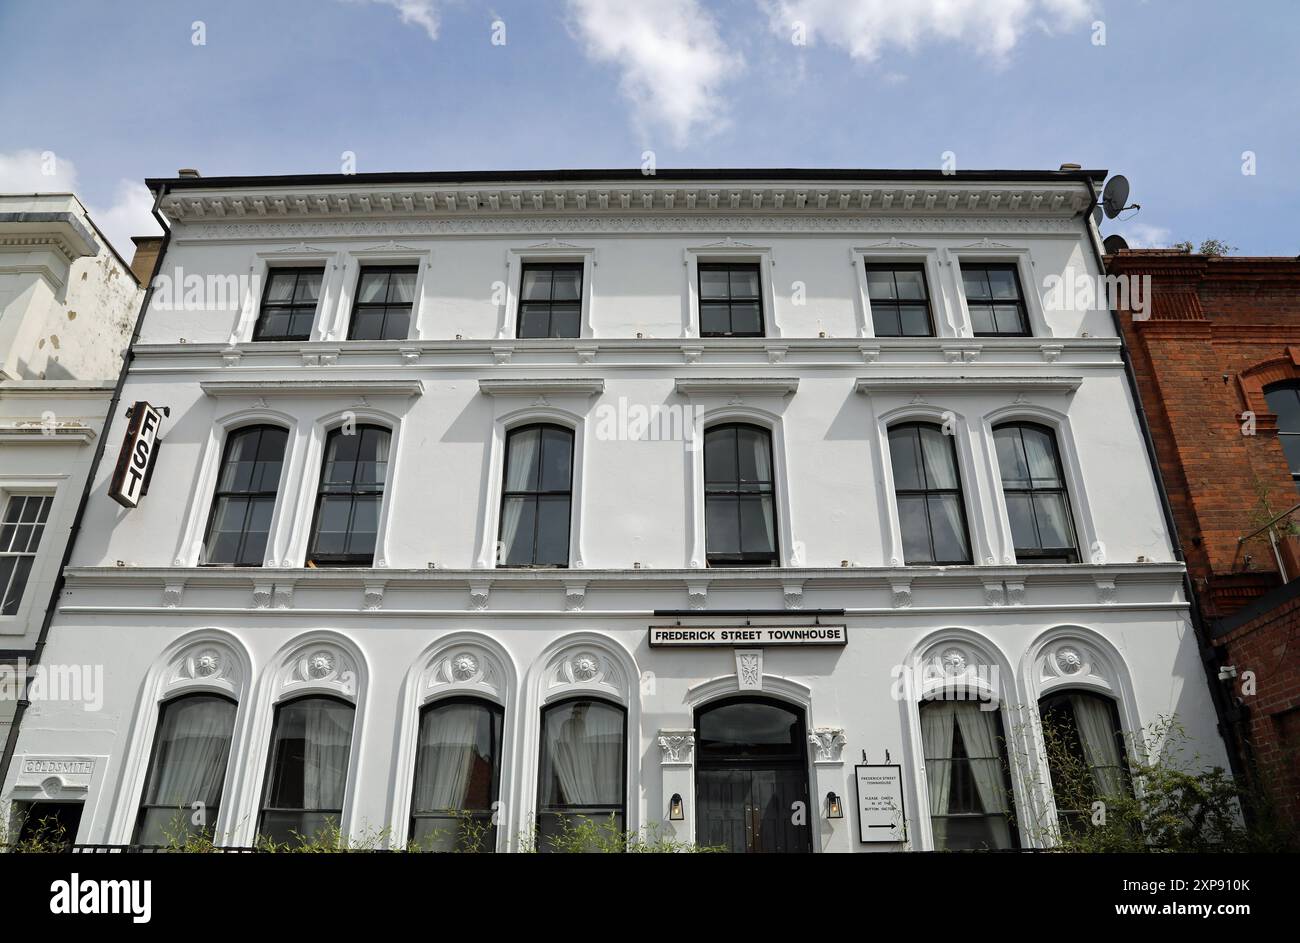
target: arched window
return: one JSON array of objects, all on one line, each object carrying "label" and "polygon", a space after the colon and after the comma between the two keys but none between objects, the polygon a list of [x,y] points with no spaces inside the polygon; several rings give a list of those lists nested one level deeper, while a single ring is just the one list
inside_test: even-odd
[{"label": "arched window", "polygon": [[500,786],[501,740],[503,711],[499,706],[478,699],[460,698],[439,701],[424,708],[420,720],[409,838],[423,849],[438,851],[468,850],[490,852],[496,849],[496,832],[493,817]]},{"label": "arched window", "polygon": [[945,435],[939,425],[913,422],[896,425],[889,429],[889,445],[905,564],[968,564],[972,562],[961,482],[953,436]]},{"label": "arched window", "polygon": [[279,426],[258,425],[241,428],[228,434],[219,471],[205,543],[203,564],[210,565],[262,566],[272,518],[274,513],[288,433]]},{"label": "arched window", "polygon": [[1018,847],[1018,837],[1013,824],[1014,804],[1000,710],[987,701],[967,700],[923,700],[920,712],[932,828],[936,850],[1001,849]]},{"label": "arched window", "polygon": [[724,424],[706,430],[704,446],[706,544],[707,563],[711,566],[775,566],[779,564],[774,475],[770,432],[760,427],[743,424]]},{"label": "arched window", "polygon": [[339,827],[347,781],[355,710],[352,704],[332,697],[308,696],[279,704],[276,708],[259,830],[259,834],[280,843],[297,841],[297,835],[309,840],[329,829]]},{"label": "arched window", "polygon": [[1077,563],[1079,559],[1077,544],[1063,468],[1054,433],[1051,429],[1037,424],[1021,422],[1002,425],[993,430],[1003,491],[1011,526],[1015,552],[1019,562]]},{"label": "arched window", "polygon": [[1300,384],[1288,383],[1269,386],[1264,392],[1269,411],[1276,414],[1279,441],[1286,457],[1293,481],[1300,489]]},{"label": "arched window", "polygon": [[566,427],[543,424],[513,429],[507,437],[497,563],[502,566],[567,567],[569,562],[574,432]]},{"label": "arched window", "polygon": [[390,433],[385,427],[361,425],[354,428],[344,427],[331,431],[327,437],[308,561],[316,566],[369,566],[373,564],[381,509],[387,474]]},{"label": "arched window", "polygon": [[1125,744],[1116,701],[1108,697],[1086,691],[1071,690],[1052,693],[1038,701],[1057,811],[1063,828],[1087,828],[1090,807],[1095,799],[1131,793]]},{"label": "arched window", "polygon": [[626,712],[622,707],[603,701],[581,697],[552,704],[542,711],[537,819],[538,851],[550,851],[548,839],[562,834],[566,820],[572,826],[579,815],[601,824],[609,823],[620,832],[624,827],[626,803]]},{"label": "arched window", "polygon": [[187,838],[203,834],[212,835],[220,808],[237,706],[235,702],[221,695],[205,694],[184,695],[161,704],[156,736],[138,816],[134,843],[155,845],[184,844]]}]

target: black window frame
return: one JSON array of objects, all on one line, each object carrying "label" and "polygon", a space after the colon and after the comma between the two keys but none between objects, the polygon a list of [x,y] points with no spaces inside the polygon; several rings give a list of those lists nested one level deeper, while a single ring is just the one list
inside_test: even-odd
[{"label": "black window frame", "polygon": [[[1291,393],[1294,398],[1300,401],[1300,383],[1293,381],[1284,381],[1278,383],[1268,384],[1262,391],[1270,413],[1280,418],[1280,414],[1274,407],[1274,403],[1269,401],[1270,394]],[[1289,454],[1285,447],[1284,442],[1293,437],[1300,442],[1300,428],[1285,431],[1278,422],[1277,427],[1277,435],[1289,473],[1295,486],[1300,490],[1300,467],[1292,468]],[[1300,403],[1297,403],[1297,409],[1300,409]]]},{"label": "black window frame", "polygon": [[[1012,262],[973,262],[959,261],[962,278],[962,289],[971,323],[973,337],[1032,337],[1033,333],[1023,284],[1018,263]],[[972,298],[966,290],[966,275],[977,271],[983,273],[985,285],[989,285],[988,271],[1010,271],[1017,293],[1014,299],[995,299],[990,288],[987,295]],[[988,309],[990,318],[997,323],[993,310],[996,306],[1006,306],[1012,304],[1018,308],[1020,330],[1014,332],[1000,331],[980,331],[975,329],[975,319],[971,309],[977,306]]]},{"label": "black window frame", "polygon": [[[761,262],[747,261],[702,261],[697,263],[696,284],[700,338],[761,338],[766,337],[766,313],[763,300],[764,288],[762,266]],[[758,305],[758,332],[735,331],[715,332],[704,330],[704,310],[706,305],[723,305],[727,306],[728,326],[734,328],[735,321],[732,306],[739,304]],[[705,299],[702,282],[704,273],[726,271],[728,275],[728,299]],[[757,279],[758,291],[754,297],[732,295],[730,274],[737,271],[753,272]]]},{"label": "black window frame", "polygon": [[[999,764],[1004,791],[1008,798],[1008,809],[1005,813],[989,812],[950,812],[939,815],[926,811],[928,819],[964,820],[1006,818],[1011,850],[1018,850],[1021,845],[1017,800],[1010,768],[1010,749],[1006,739],[1006,725],[1000,705],[996,710],[997,732],[995,739],[1000,756],[994,757],[970,757],[966,750],[959,723],[953,722],[954,748],[959,739],[963,747],[961,756],[951,755],[947,761],[932,759],[925,755],[925,746],[923,742],[921,760],[923,765],[932,762],[948,762],[954,789],[957,769],[963,769],[961,788],[970,794],[975,803],[981,804],[968,763],[973,759],[980,760],[995,759]],[[921,700],[918,709],[918,720],[927,704],[944,702],[942,698]],[[966,700],[960,702],[975,704],[977,710],[983,710],[984,701]],[[967,764],[964,768],[959,765],[960,760]]]},{"label": "black window frame", "polygon": [[[534,524],[531,563],[510,563],[500,559],[507,548],[502,547],[495,565],[500,568],[565,569],[569,567],[572,550],[574,461],[576,442],[575,429],[553,422],[537,422],[514,427],[507,432],[502,470],[497,535],[500,542],[504,532],[504,521],[507,499],[522,498],[532,501],[534,508]],[[541,498],[563,495],[568,498],[568,512],[566,516],[565,551],[565,563],[537,563]],[[539,430],[538,467],[538,490],[508,490],[512,450],[511,443],[516,436],[530,430]],[[541,488],[541,471],[544,467],[546,432],[550,430],[559,431],[567,436],[569,448],[569,477],[567,490],[545,490]]]},{"label": "black window frame", "polygon": [[[310,341],[321,299],[325,291],[325,279],[326,267],[322,265],[279,266],[268,269],[252,338],[253,342],[272,342],[277,341],[300,342]],[[291,325],[295,312],[307,308],[306,304],[297,302],[297,287],[302,275],[308,273],[319,273],[321,281],[317,297],[311,306],[312,314],[311,321],[305,334],[288,334],[272,336],[266,336],[265,331],[268,313],[273,310],[288,310]],[[294,288],[288,301],[278,302],[270,300],[270,291],[272,280],[286,273],[293,273],[295,277]]]},{"label": "black window frame", "polygon": [[[1053,690],[1039,698],[1037,705],[1040,723],[1045,729],[1049,724],[1055,726],[1063,748],[1070,751],[1072,760],[1090,772],[1092,768],[1083,749],[1079,733],[1077,717],[1069,700],[1071,696],[1087,697],[1107,703],[1119,754],[1119,767],[1121,778],[1129,795],[1133,795],[1133,784],[1129,767],[1128,750],[1119,703],[1116,698],[1086,688],[1066,687]],[[1058,819],[1063,827],[1080,831],[1088,827],[1089,810],[1065,808],[1065,804],[1060,801],[1060,784],[1052,777],[1051,756],[1046,756],[1047,768]],[[1064,729],[1067,725],[1061,722],[1068,719],[1068,729]]]},{"label": "black window frame", "polygon": [[[202,566],[224,566],[229,567],[244,566],[261,567],[265,559],[260,559],[255,562],[240,562],[248,534],[248,516],[251,503],[245,509],[244,525],[235,562],[214,562],[209,559],[211,542],[221,499],[229,497],[264,498],[269,496],[272,500],[272,523],[279,498],[279,490],[285,474],[285,458],[289,450],[288,430],[281,426],[269,423],[242,426],[227,431],[216,479],[202,549]],[[280,457],[281,470],[273,491],[238,491],[221,489],[221,479],[228,463],[233,445],[237,438],[255,431],[263,435],[268,430],[277,431],[285,437],[284,448]],[[255,455],[261,453],[261,441],[260,436]],[[269,544],[272,526],[268,524],[267,540]],[[261,556],[265,557],[265,545]]]},{"label": "black window frame", "polygon": [[[892,471],[893,436],[896,432],[908,429],[915,430],[922,428],[938,430],[948,444],[951,454],[952,464],[957,481],[957,488],[929,488],[930,475],[924,453],[919,444],[919,430],[915,433],[918,438],[918,449],[921,459],[927,487],[922,489],[900,488],[897,480],[893,481],[896,513],[899,506],[900,497],[925,497],[927,534],[931,560],[915,561],[904,558],[904,566],[947,566],[972,564],[974,551],[970,530],[964,491],[964,481],[954,436],[943,434],[941,424],[925,421],[907,421],[891,425],[887,431],[887,438],[890,442]],[[930,495],[949,495],[956,494],[960,511],[967,558],[960,560],[938,560],[935,548],[934,534],[930,514]],[[900,543],[901,539],[902,515],[899,511]]]},{"label": "black window frame", "polygon": [[[526,261],[521,264],[515,328],[517,339],[579,339],[582,335],[582,316],[586,274],[584,261]],[[529,271],[545,270],[551,273],[550,296],[547,301],[529,301],[524,298],[524,287]],[[558,306],[571,307],[576,304],[578,311],[578,332],[572,336],[554,334],[555,316],[554,309]],[[556,271],[578,272],[578,296],[576,301],[564,299],[556,300],[554,294],[555,281],[553,276]],[[546,308],[548,332],[543,335],[523,334],[525,307]]]},{"label": "black window frame", "polygon": [[[348,792],[356,772],[352,766],[353,755],[356,749],[356,737],[358,732],[356,726],[357,704],[340,696],[315,692],[310,692],[274,703],[271,727],[268,737],[263,788],[258,810],[256,834],[260,837],[269,837],[263,829],[267,812],[325,814],[327,823],[329,813],[335,814],[333,825],[341,831],[343,809],[317,809],[274,807],[268,805],[275,771],[274,754],[275,736],[283,708],[308,700],[321,700],[330,701],[349,707],[352,712],[352,726],[349,741],[349,753],[343,792],[343,804],[346,808]],[[316,836],[299,834],[302,840],[313,840]]]},{"label": "black window frame", "polygon": [[[362,265],[358,273],[351,314],[349,318],[348,341],[404,340],[409,338],[416,303],[418,299],[419,277],[419,266],[408,264]],[[358,338],[354,336],[359,319],[358,315],[372,309],[383,311],[380,338]],[[390,300],[393,275],[415,275],[412,301],[408,304],[393,304]],[[361,302],[361,285],[366,276],[378,274],[387,276],[385,287],[384,300],[376,302]],[[390,308],[406,307],[406,330],[399,335],[388,336],[386,331],[391,313]]]},{"label": "black window frame", "polygon": [[[0,560],[12,560],[13,564],[0,582],[0,616],[16,616],[20,608],[40,553],[40,548],[55,495],[49,492],[31,492],[16,490],[5,494],[4,508],[0,508],[0,540],[9,528],[8,540],[0,543]],[[22,520],[31,501],[37,501],[37,506],[31,521]],[[22,528],[28,528],[22,550],[15,549]],[[11,507],[15,509],[15,520],[10,521]],[[21,500],[21,506],[15,506],[16,500]]]},{"label": "black window frame", "polygon": [[[415,761],[413,771],[411,802],[408,818],[408,840],[414,840],[417,819],[442,819],[456,824],[465,816],[477,826],[489,828],[491,838],[476,850],[482,852],[496,852],[498,832],[496,824],[493,820],[500,806],[500,794],[503,744],[505,739],[504,708],[501,704],[483,697],[471,695],[458,695],[434,700],[422,706],[417,718]],[[417,811],[415,807],[416,788],[419,782],[419,738],[426,716],[439,709],[466,704],[487,709],[493,717],[492,734],[492,771],[489,809],[436,810],[427,812]]]},{"label": "black window frame", "polygon": [[[872,328],[874,336],[895,338],[932,337],[936,336],[933,308],[928,280],[927,266],[922,262],[913,263],[893,262],[864,262],[867,275],[867,296],[872,318]],[[901,271],[920,272],[923,294],[922,302],[926,310],[927,334],[907,334],[902,332],[902,308],[906,306],[917,307],[918,301],[911,299],[904,300],[899,297],[897,289],[897,273]],[[893,299],[875,299],[870,294],[870,274],[874,273],[889,272],[893,278],[895,290]],[[891,308],[899,325],[899,333],[881,333],[876,318],[878,310],[883,311]]]},{"label": "black window frame", "polygon": [[142,787],[132,839],[134,844],[139,844],[147,812],[156,809],[167,809],[182,813],[188,820],[189,809],[184,810],[165,803],[151,803],[146,801],[155,770],[158,762],[165,711],[183,701],[205,698],[223,701],[234,707],[224,770],[216,809],[207,806],[208,824],[196,834],[211,839],[215,834],[216,823],[224,802],[225,781],[229,774],[230,755],[233,748],[238,717],[239,701],[224,694],[206,690],[185,692],[167,699],[159,703],[150,757]]},{"label": "black window frame", "polygon": [[[377,487],[359,488],[356,479],[356,467],[360,462],[360,458],[354,459],[352,476],[347,490],[326,492],[325,476],[329,463],[330,450],[336,438],[345,434],[345,427],[339,426],[327,434],[322,454],[321,467],[306,560],[308,565],[330,567],[372,567],[380,536],[379,526],[382,522],[383,505],[391,459],[385,459],[384,481]],[[345,494],[350,497],[349,526],[346,539],[349,545],[353,537],[352,524],[355,517],[357,498],[379,496],[379,506],[375,545],[369,554],[322,554],[317,552],[322,503],[325,497],[337,497]],[[381,432],[388,438],[389,448],[387,454],[391,456],[392,431],[388,427],[375,423],[356,424],[353,434],[362,435],[368,432]]]},{"label": "black window frame", "polygon": [[[585,817],[598,824],[616,814],[620,830],[625,830],[627,826],[629,744],[628,739],[628,710],[626,706],[608,698],[583,694],[556,700],[543,705],[539,715],[539,727],[536,817],[538,821],[537,834],[542,835],[541,820],[543,816],[552,816],[561,819],[568,817]],[[543,805],[544,775],[547,770],[547,750],[546,724],[547,714],[558,708],[576,702],[596,703],[618,710],[622,718],[622,761],[619,766],[621,803],[617,805],[602,804],[576,805]],[[551,850],[539,844],[536,851],[545,852]]]},{"label": "black window frame", "polygon": [[[1057,479],[1060,483],[1058,487],[1036,487],[1032,484],[1028,487],[1008,486],[1004,470],[999,467],[999,477],[1005,505],[1007,493],[1031,495],[1029,505],[1033,515],[1035,531],[1041,544],[1041,532],[1038,524],[1037,509],[1032,497],[1036,494],[1053,494],[1059,497],[1065,510],[1067,524],[1073,540],[1073,546],[1059,547],[1021,548],[1015,545],[1013,529],[1013,550],[1018,562],[1077,563],[1081,560],[1075,516],[1056,431],[1051,427],[1041,423],[1017,420],[998,424],[992,430],[996,449],[997,433],[1012,428],[1019,430],[1019,446],[1028,469],[1027,451],[1024,445],[1023,429],[1029,428],[1046,435],[1052,446]],[[1008,504],[1008,525],[1010,516]]]},{"label": "black window frame", "polygon": [[[703,472],[706,566],[719,568],[757,566],[778,568],[781,564],[781,544],[779,526],[777,473],[774,458],[773,432],[766,427],[750,422],[724,422],[709,427],[704,431]],[[707,520],[710,497],[735,498],[767,494],[771,499],[773,549],[769,552],[709,553],[708,548]],[[733,482],[733,488],[723,488],[718,484],[709,482],[707,463],[707,441],[709,436],[724,431],[741,429],[762,433],[767,445],[768,464],[772,478],[766,482],[754,482],[759,486],[758,490],[742,490],[740,481]],[[739,434],[737,435],[735,461],[738,474],[740,466]],[[738,517],[737,534],[743,521],[740,509],[742,505],[738,500],[736,504]]]}]

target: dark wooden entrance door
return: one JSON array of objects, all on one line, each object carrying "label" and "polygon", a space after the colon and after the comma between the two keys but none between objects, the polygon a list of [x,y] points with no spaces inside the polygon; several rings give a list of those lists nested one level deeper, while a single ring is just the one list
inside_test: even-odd
[{"label": "dark wooden entrance door", "polygon": [[801,853],[811,851],[810,809],[803,714],[777,701],[746,697],[708,706],[697,713],[696,840],[699,844],[723,847],[736,853]]}]

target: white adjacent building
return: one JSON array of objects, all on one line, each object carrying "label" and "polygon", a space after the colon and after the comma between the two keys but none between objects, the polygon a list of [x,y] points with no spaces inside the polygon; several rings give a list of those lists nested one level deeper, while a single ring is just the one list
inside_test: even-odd
[{"label": "white adjacent building", "polygon": [[545,843],[563,815],[613,816],[626,828],[745,851],[832,851],[1037,846],[1055,814],[1036,718],[1049,707],[1068,722],[1100,785],[1124,789],[1125,739],[1174,712],[1209,761],[1226,761],[1111,314],[1049,304],[1049,277],[1100,274],[1090,211],[1103,174],[1067,169],[1057,172],[737,171],[492,173],[152,179],[171,230],[121,401],[168,408],[149,493],[128,510],[108,496],[126,423],[114,423],[49,637],[46,662],[103,668],[102,704],[33,704],[2,792],[7,801],[83,802],[79,842],[152,843],[199,823],[233,846],[337,824],[352,838],[445,845],[455,810],[495,824],[488,843],[502,852]]},{"label": "white adjacent building", "polygon": [[11,722],[22,691],[18,681],[32,661],[69,536],[144,293],[128,265],[116,253],[72,194],[0,194],[0,751],[9,742]]}]

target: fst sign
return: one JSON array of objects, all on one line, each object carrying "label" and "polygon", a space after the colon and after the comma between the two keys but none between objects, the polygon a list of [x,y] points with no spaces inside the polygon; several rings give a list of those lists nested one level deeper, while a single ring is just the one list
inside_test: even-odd
[{"label": "fst sign", "polygon": [[128,413],[130,420],[110,485],[109,494],[117,502],[127,508],[136,508],[142,496],[147,493],[148,483],[160,442],[159,435],[162,412],[144,401],[136,401]]}]

